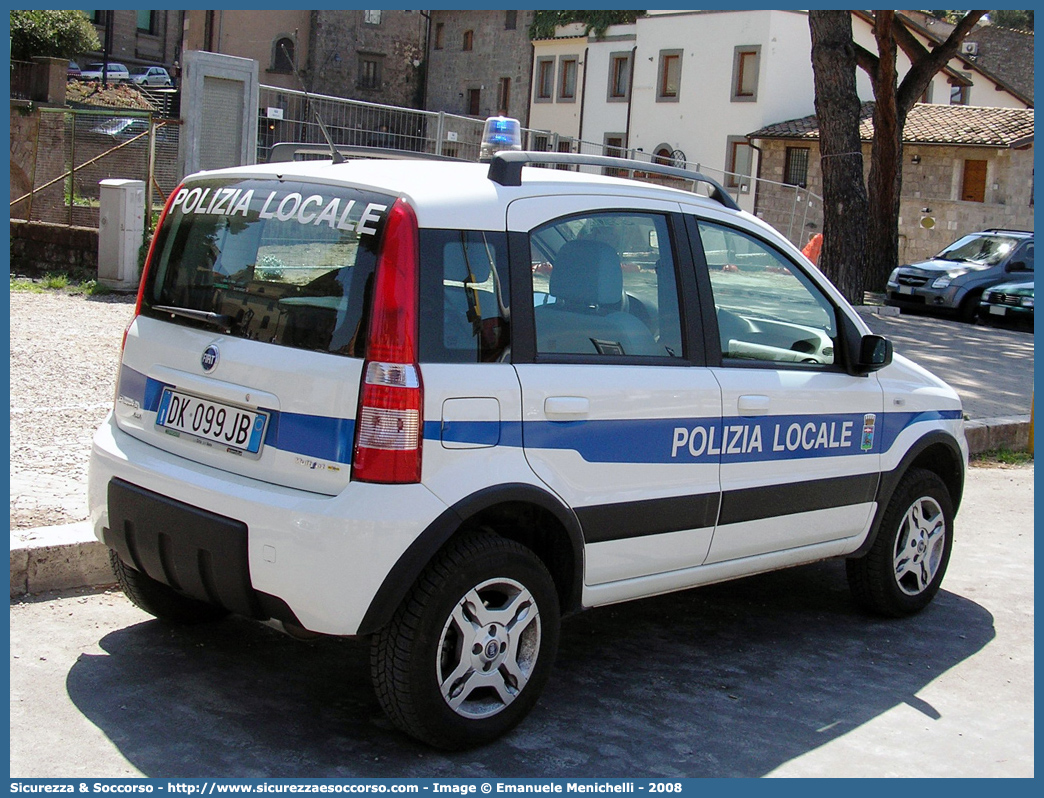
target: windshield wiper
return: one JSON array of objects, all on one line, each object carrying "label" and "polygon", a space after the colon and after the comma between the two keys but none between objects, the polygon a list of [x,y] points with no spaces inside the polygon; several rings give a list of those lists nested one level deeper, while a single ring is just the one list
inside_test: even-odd
[{"label": "windshield wiper", "polygon": [[151,305],[153,310],[169,313],[175,316],[180,316],[204,323],[227,330],[231,330],[237,325],[235,320],[231,315],[180,307],[160,305]]}]

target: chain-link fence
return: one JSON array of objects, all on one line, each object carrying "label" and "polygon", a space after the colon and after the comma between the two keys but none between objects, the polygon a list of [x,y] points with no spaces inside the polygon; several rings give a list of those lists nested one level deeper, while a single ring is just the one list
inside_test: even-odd
[{"label": "chain-link fence", "polygon": [[109,178],[145,180],[147,197],[155,215],[161,208],[166,197],[177,185],[179,176],[177,171],[179,124],[177,120],[159,117],[149,112],[113,109],[38,108],[36,112],[36,123],[31,129],[31,154],[25,170],[26,189],[10,201],[10,218],[98,228],[100,181]]}]

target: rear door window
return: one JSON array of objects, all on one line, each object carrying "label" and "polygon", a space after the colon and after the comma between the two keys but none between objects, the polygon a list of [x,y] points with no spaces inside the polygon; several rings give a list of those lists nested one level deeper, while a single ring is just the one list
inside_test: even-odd
[{"label": "rear door window", "polygon": [[422,361],[441,363],[505,362],[510,352],[510,309],[506,235],[502,232],[434,229],[422,229],[420,233],[421,261],[421,280],[420,349]]},{"label": "rear door window", "polygon": [[179,189],[158,236],[143,295],[142,314],[180,324],[225,332],[229,335],[303,349],[361,357],[365,350],[369,294],[385,216],[395,197],[342,187],[287,181],[199,181]]}]

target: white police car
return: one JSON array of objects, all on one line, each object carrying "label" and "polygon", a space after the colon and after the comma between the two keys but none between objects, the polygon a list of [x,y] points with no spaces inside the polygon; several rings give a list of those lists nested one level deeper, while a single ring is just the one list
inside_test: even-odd
[{"label": "white police car", "polygon": [[[844,558],[857,603],[895,617],[922,609],[938,591],[949,558],[967,459],[959,398],[944,382],[892,352],[797,249],[701,175],[661,166],[574,155],[501,151],[489,165],[414,159],[281,162],[194,174],[171,195],[148,259],[134,319],[126,333],[114,410],[95,435],[90,474],[90,514],[124,591],[138,606],[161,618],[192,623],[232,612],[322,634],[372,637],[372,678],[381,704],[398,727],[434,745],[451,748],[486,742],[516,725],[533,706],[552,669],[562,614],[827,558]],[[586,172],[532,168],[531,161],[578,168],[634,168],[710,188],[710,195]]]}]

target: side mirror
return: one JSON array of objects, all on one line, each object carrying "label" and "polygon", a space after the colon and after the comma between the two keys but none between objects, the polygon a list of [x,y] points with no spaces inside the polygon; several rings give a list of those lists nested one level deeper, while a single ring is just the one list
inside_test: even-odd
[{"label": "side mirror", "polygon": [[1009,262],[1005,267],[1004,271],[1009,272],[1018,272],[1027,271],[1027,266],[1025,262],[1021,260],[1017,261]]},{"label": "side mirror", "polygon": [[882,336],[876,335],[864,335],[860,340],[857,365],[862,372],[867,373],[880,369],[892,362],[893,350],[891,342]]},{"label": "side mirror", "polygon": [[873,334],[864,335],[848,315],[838,309],[837,313],[839,322],[840,338],[844,345],[846,354],[845,363],[847,372],[854,376],[862,376],[885,367],[892,362],[893,350],[891,342],[882,336]]}]

